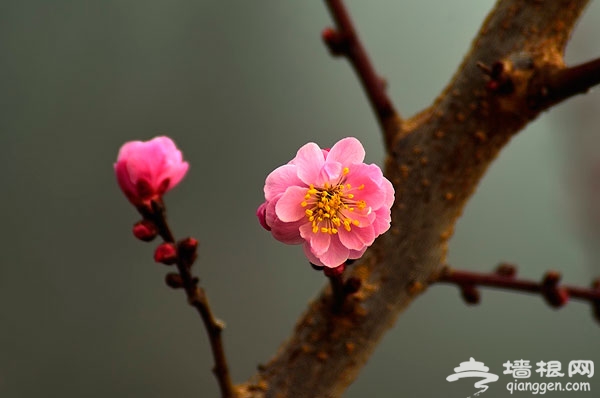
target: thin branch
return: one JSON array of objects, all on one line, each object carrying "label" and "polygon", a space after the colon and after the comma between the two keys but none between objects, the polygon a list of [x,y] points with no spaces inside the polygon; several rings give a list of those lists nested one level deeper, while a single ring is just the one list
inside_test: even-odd
[{"label": "thin branch", "polygon": [[[177,243],[177,257],[176,266],[179,274],[170,273],[166,276],[166,284],[173,288],[183,288],[187,294],[188,303],[196,309],[202,318],[208,335],[215,364],[213,371],[217,379],[223,398],[235,398],[237,394],[231,380],[221,334],[224,327],[223,322],[215,318],[210,307],[206,293],[202,288],[198,286],[199,279],[191,274],[191,267],[196,258],[197,250],[197,240],[189,238]],[[158,233],[166,243],[176,243],[166,219],[164,204],[153,200],[151,209],[140,207],[138,209],[144,218],[154,223],[158,229]]]},{"label": "thin branch", "polygon": [[600,57],[591,61],[576,66],[563,68],[551,71],[549,75],[542,84],[541,91],[536,99],[540,107],[545,108],[578,94],[585,93],[594,86],[600,84]]},{"label": "thin branch", "polygon": [[348,58],[359,78],[385,135],[386,143],[390,146],[396,133],[389,121],[399,121],[400,117],[394,108],[392,102],[385,92],[386,82],[376,72],[367,53],[361,43],[349,14],[342,0],[325,0],[331,14],[337,25],[337,30],[330,28],[324,30],[322,36],[332,55],[337,56],[343,55]]},{"label": "thin branch", "polygon": [[464,300],[470,304],[477,304],[480,300],[480,295],[477,286],[482,286],[535,294],[540,294],[551,307],[558,308],[564,306],[571,298],[590,302],[595,318],[600,322],[600,279],[595,280],[590,288],[586,288],[563,285],[559,285],[561,276],[558,272],[548,271],[541,281],[524,280],[516,278],[516,267],[509,264],[501,264],[493,273],[481,273],[456,269],[446,266],[432,283],[444,283],[457,285],[460,289]]}]

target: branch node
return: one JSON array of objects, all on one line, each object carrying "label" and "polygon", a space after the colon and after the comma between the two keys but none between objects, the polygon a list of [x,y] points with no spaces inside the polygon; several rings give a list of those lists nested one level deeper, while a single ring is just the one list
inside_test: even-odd
[{"label": "branch node", "polygon": [[553,271],[548,271],[543,278],[541,292],[547,303],[551,306],[555,308],[559,308],[563,306],[568,302],[569,298],[569,294],[567,290],[557,285],[560,281],[561,277],[560,273]]},{"label": "branch node", "polygon": [[461,295],[463,299],[467,304],[474,305],[479,304],[480,300],[480,293],[478,289],[472,284],[463,284],[459,286],[461,290]]},{"label": "branch node", "polygon": [[509,278],[513,278],[516,276],[517,272],[517,268],[515,265],[508,263],[502,263],[500,264],[499,264],[495,271],[497,275]]},{"label": "branch node", "polygon": [[342,56],[348,53],[349,49],[349,42],[347,36],[341,33],[333,28],[327,28],[322,31],[322,39],[333,56]]}]

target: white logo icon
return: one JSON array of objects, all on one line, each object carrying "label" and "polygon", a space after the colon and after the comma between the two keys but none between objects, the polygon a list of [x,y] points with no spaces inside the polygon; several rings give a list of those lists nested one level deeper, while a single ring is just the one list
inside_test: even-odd
[{"label": "white logo icon", "polygon": [[446,380],[452,382],[462,378],[469,378],[473,377],[483,379],[474,383],[474,387],[480,390],[473,395],[477,396],[485,391],[490,387],[485,384],[497,381],[499,377],[498,375],[488,372],[489,368],[485,366],[483,362],[477,362],[471,356],[470,361],[460,363],[459,367],[454,368],[455,374],[449,375]]}]

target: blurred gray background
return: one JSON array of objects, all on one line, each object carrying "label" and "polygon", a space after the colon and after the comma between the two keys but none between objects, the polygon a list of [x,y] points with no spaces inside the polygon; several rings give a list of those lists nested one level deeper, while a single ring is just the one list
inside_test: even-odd
[{"label": "blurred gray background", "polygon": [[[365,144],[368,162],[382,162],[382,141],[374,118],[357,80],[346,61],[331,58],[320,40],[320,31],[332,23],[322,1],[234,1],[27,0],[0,2],[0,134],[2,263],[0,271],[0,397],[214,397],[218,395],[207,338],[196,313],[186,305],[182,293],[169,290],[162,281],[167,268],[152,261],[153,246],[133,239],[130,226],[140,218],[117,188],[112,165],[122,142],[167,134],[174,138],[192,167],[182,184],[166,196],[171,224],[178,237],[193,235],[202,242],[196,267],[218,316],[226,321],[225,341],[235,381],[244,381],[276,351],[308,301],[325,283],[322,275],[310,269],[299,248],[282,245],[261,229],[253,213],[262,199],[263,180],[272,169],[290,160],[300,145],[313,140],[326,147],[345,136],[356,136]],[[561,270],[567,283],[586,285],[599,274],[600,200],[600,97],[598,91],[574,99],[545,114],[512,141],[489,171],[462,217],[450,246],[450,264],[474,270],[490,270],[500,261],[519,263],[521,276],[538,279],[547,268]],[[592,319],[588,305],[575,302],[556,312],[539,298],[484,289],[482,305],[467,308],[454,287],[435,286],[413,304],[384,339],[346,397],[462,397],[474,393],[472,382],[449,383],[444,379],[472,355],[498,374],[507,360],[559,360],[592,359],[600,366],[600,325]],[[391,95],[403,115],[410,115],[428,105],[448,81],[493,2],[480,0],[430,1],[347,1],[362,37],[380,73],[388,78]],[[600,56],[600,4],[593,1],[577,30],[568,52],[569,63]],[[505,398],[508,376],[502,376],[484,396]],[[599,374],[588,380],[594,392],[600,390]]]}]

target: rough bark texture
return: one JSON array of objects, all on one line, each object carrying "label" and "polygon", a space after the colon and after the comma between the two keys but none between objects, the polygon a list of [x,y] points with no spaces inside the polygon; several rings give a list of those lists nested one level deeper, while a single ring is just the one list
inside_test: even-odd
[{"label": "rough bark texture", "polygon": [[[282,345],[272,360],[248,383],[238,387],[242,397],[338,397],[355,378],[386,330],[392,326],[403,309],[435,278],[445,261],[448,240],[452,235],[456,221],[487,168],[510,138],[545,109],[564,98],[557,99],[548,83],[558,71],[564,70],[563,51],[575,23],[586,4],[587,0],[522,1],[500,0],[485,21],[463,62],[449,84],[431,106],[406,122],[393,115],[382,122],[387,134],[396,138],[389,145],[385,168],[386,175],[394,184],[396,193],[391,230],[379,239],[360,261],[351,267],[351,275],[362,280],[361,290],[346,302],[343,313],[331,314],[331,292],[328,286],[300,318],[290,339]],[[486,74],[485,64],[492,69]]]}]

